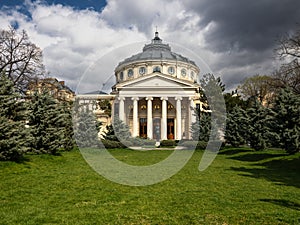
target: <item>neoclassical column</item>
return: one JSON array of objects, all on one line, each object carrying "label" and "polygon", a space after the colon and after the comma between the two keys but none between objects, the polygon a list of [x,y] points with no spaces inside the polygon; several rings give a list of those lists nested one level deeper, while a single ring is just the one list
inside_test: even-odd
[{"label": "neoclassical column", "polygon": [[195,110],[194,112],[195,109],[194,98],[192,97],[189,98],[190,102],[190,112],[191,118],[190,116],[191,120],[191,123],[196,122]]},{"label": "neoclassical column", "polygon": [[133,102],[133,132],[132,136],[135,137],[139,136],[138,135],[138,102],[139,98],[138,97],[134,97],[132,98]]},{"label": "neoclassical column", "polygon": [[147,138],[152,139],[153,137],[153,125],[152,108],[152,102],[153,98],[152,97],[148,97],[146,98],[147,102]]},{"label": "neoclassical column", "polygon": [[[189,97],[190,104],[189,111],[189,124],[191,128],[192,123],[196,122],[196,117],[194,109],[195,109],[195,106],[193,97]],[[192,137],[192,133],[190,128],[189,137],[190,138]]]},{"label": "neoclassical column", "polygon": [[125,113],[124,109],[125,109],[124,105],[125,97],[120,97],[118,98],[119,102],[119,119],[124,122],[125,120]]},{"label": "neoclassical column", "polygon": [[176,138],[177,140],[181,140],[182,138],[182,120],[181,105],[182,97],[177,97],[175,98],[176,102]]},{"label": "neoclassical column", "polygon": [[167,102],[168,98],[166,97],[161,97],[162,103],[162,110],[161,127],[161,139],[163,140],[167,140]]}]

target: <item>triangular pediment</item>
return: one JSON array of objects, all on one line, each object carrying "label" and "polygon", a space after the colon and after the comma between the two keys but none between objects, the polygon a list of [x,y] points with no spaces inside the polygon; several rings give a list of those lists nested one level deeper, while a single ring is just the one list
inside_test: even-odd
[{"label": "triangular pediment", "polygon": [[189,82],[183,81],[176,78],[165,76],[158,74],[160,75],[152,75],[139,78],[131,81],[125,82],[123,84],[119,84],[120,86],[118,87],[127,88],[175,88],[194,87],[195,87],[195,85]]}]

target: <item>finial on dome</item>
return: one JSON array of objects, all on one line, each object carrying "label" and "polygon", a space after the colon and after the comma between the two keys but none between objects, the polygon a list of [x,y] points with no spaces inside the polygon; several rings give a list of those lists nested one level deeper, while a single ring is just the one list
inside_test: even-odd
[{"label": "finial on dome", "polygon": [[154,40],[153,38],[153,43],[162,43],[162,39],[159,38],[159,32],[157,31],[157,27],[156,25],[156,30]]}]

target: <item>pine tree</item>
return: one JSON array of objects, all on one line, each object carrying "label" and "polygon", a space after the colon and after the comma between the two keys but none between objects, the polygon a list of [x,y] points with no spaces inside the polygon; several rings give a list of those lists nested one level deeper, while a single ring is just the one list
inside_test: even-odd
[{"label": "pine tree", "polygon": [[99,138],[98,134],[100,130],[101,123],[98,122],[95,115],[92,111],[87,108],[81,107],[79,107],[76,111],[74,117],[74,135],[77,145],[82,148],[89,147],[97,147],[99,143]]},{"label": "pine tree", "polygon": [[246,123],[247,119],[245,110],[244,110],[239,106],[235,106],[227,115],[226,129],[225,134],[225,138],[227,143],[234,147],[238,147],[243,144],[245,144],[245,140],[247,128],[247,124]]},{"label": "pine tree", "polygon": [[28,150],[26,143],[27,143],[28,130],[25,128],[26,116],[26,106],[20,95],[16,92],[13,84],[11,80],[3,73],[0,76],[0,160],[12,160],[16,161],[22,158],[23,154]]},{"label": "pine tree", "polygon": [[279,140],[278,144],[285,149],[288,153],[293,154],[300,151],[300,122],[299,118],[300,114],[300,100],[299,95],[295,94],[291,89],[283,89],[277,97],[275,101],[275,105],[273,109],[275,116],[276,123],[274,123],[273,130],[279,135]]},{"label": "pine tree", "polygon": [[33,139],[31,143],[31,150],[36,153],[46,153],[56,155],[62,147],[62,142],[64,134],[64,118],[59,108],[58,102],[50,95],[45,91],[41,93],[36,92],[31,96],[30,107],[30,114],[29,125]]}]

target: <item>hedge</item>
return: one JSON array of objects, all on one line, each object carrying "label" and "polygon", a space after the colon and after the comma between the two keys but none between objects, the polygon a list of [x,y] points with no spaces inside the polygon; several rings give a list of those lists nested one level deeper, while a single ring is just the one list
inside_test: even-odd
[{"label": "hedge", "polygon": [[176,146],[176,141],[174,140],[163,140],[160,142],[160,146],[163,147],[171,147]]}]

